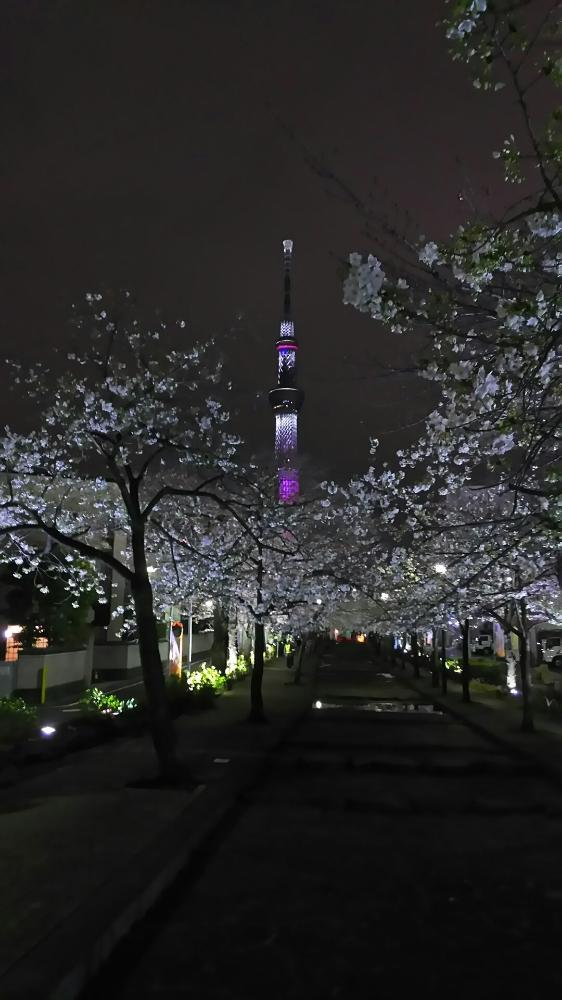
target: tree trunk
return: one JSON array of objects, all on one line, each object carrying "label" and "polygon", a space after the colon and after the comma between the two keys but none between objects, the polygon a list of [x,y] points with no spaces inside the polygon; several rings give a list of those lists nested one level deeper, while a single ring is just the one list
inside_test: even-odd
[{"label": "tree trunk", "polygon": [[154,613],[152,590],[148,576],[144,580],[136,574],[132,584],[132,594],[135,608],[141,666],[152,738],[158,761],[160,778],[167,782],[176,783],[179,776],[179,765],[176,754],[177,746],[176,736],[167,701],[164,676],[159,651],[157,625]]},{"label": "tree trunk", "polygon": [[418,635],[416,630],[414,630],[411,635],[412,656],[413,664],[414,678],[420,678],[419,654]]},{"label": "tree trunk", "polygon": [[256,593],[257,605],[257,611],[254,630],[254,662],[252,672],[250,689],[251,703],[248,721],[261,723],[267,721],[264,713],[262,688],[264,664],[265,640],[265,631],[261,614],[263,575],[264,570],[263,563],[263,553],[262,544],[257,542],[257,573],[256,577],[257,587]]},{"label": "tree trunk", "polygon": [[[526,732],[534,732],[534,724],[530,696],[530,689],[528,669],[528,637],[526,603],[523,597],[515,606],[519,621],[519,628],[517,632],[519,643],[519,666],[521,681],[522,711],[521,731]],[[517,573],[516,581],[520,585],[519,573]]]},{"label": "tree trunk", "polygon": [[262,622],[256,621],[254,631],[255,638],[254,645],[254,662],[252,670],[250,690],[251,704],[249,718],[249,722],[266,722],[264,711],[262,689],[265,643],[264,626]]},{"label": "tree trunk", "polygon": [[[167,701],[164,676],[160,657],[157,626],[154,610],[152,589],[149,578],[146,560],[144,529],[144,525],[132,530],[132,542],[134,573],[131,588],[135,609],[141,666],[152,738],[159,765],[159,778],[166,783],[177,784],[180,777],[180,768],[177,756],[177,740]],[[186,775],[184,771],[183,776],[185,781]]]},{"label": "tree trunk", "polygon": [[214,632],[213,643],[210,652],[210,660],[212,665],[222,674],[226,672],[228,644],[228,619],[223,606],[220,601],[215,601],[213,613],[213,626]]},{"label": "tree trunk", "polygon": [[462,644],[462,670],[461,674],[462,690],[462,701],[469,704],[471,700],[469,687],[470,681],[469,639],[469,620],[465,619],[461,624]]},{"label": "tree trunk", "polygon": [[519,636],[519,648],[520,658],[519,662],[521,679],[522,703],[522,715],[521,730],[524,732],[534,732],[534,724],[531,704],[530,699],[530,690],[528,670],[528,645],[526,632],[522,632]]},{"label": "tree trunk", "polygon": [[436,628],[432,628],[432,653],[433,651],[432,664],[431,681],[432,687],[438,687],[439,681],[438,653],[437,640],[437,632]]},{"label": "tree trunk", "polygon": [[447,695],[447,679],[446,656],[446,631],[443,627],[441,630],[441,690],[443,695]]}]

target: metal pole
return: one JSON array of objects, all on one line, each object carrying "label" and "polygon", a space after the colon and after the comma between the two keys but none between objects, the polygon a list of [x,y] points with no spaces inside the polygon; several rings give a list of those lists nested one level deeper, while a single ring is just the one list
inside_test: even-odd
[{"label": "metal pole", "polygon": [[446,657],[446,629],[442,627],[441,632],[441,686],[442,694],[447,695],[447,680]]},{"label": "metal pole", "polygon": [[191,666],[192,655],[193,639],[193,603],[192,598],[189,599],[188,620],[188,670]]},{"label": "metal pole", "polygon": [[47,683],[47,667],[43,665],[41,673],[41,686],[40,701],[41,705],[44,705],[46,701]]}]

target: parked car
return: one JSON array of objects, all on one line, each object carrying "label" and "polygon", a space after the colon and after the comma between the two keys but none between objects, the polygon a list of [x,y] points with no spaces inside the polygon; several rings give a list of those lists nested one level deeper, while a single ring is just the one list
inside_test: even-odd
[{"label": "parked car", "polygon": [[544,637],[542,645],[543,647],[543,659],[545,663],[550,663],[557,657],[562,655],[562,636],[558,635]]},{"label": "parked car", "polygon": [[472,639],[470,646],[470,652],[474,655],[492,655],[494,646],[493,643],[493,636],[491,633],[482,631],[476,637]]}]

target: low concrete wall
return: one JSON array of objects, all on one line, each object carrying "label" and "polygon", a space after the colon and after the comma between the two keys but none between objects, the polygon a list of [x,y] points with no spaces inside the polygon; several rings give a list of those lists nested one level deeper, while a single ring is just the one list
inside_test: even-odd
[{"label": "low concrete wall", "polygon": [[57,688],[69,686],[79,686],[85,684],[88,668],[88,650],[82,649],[51,653],[47,651],[37,653],[21,654],[14,666],[14,689],[23,693],[39,691],[41,687],[42,673],[44,667],[47,671],[46,683],[48,692],[53,688]]},{"label": "low concrete wall", "polygon": [[[195,633],[192,638],[192,655],[194,656],[200,653],[209,651],[213,645],[214,633],[212,632]],[[185,660],[187,657],[188,645],[187,632],[184,636],[184,642],[183,651]]]},{"label": "low concrete wall", "polygon": [[[138,643],[115,642],[95,644],[93,656],[93,668],[96,679],[105,680],[127,678],[134,672],[140,673],[140,654]],[[208,632],[193,635],[193,642],[192,651],[194,656],[200,653],[210,650],[213,640],[213,632]],[[168,662],[168,639],[159,642],[159,652],[165,670]],[[184,643],[183,647],[184,663],[187,656],[187,635],[184,635]]]},{"label": "low concrete wall", "polygon": [[[137,642],[111,642],[109,643],[100,643],[94,647],[93,667],[96,678],[102,680],[119,679],[129,677],[133,672],[140,673],[141,668],[139,647]],[[168,640],[159,641],[159,651],[162,662],[166,667],[168,655]]]},{"label": "low concrete wall", "polygon": [[131,669],[140,668],[140,657],[138,643],[118,642],[94,645],[93,667],[97,676],[107,675],[116,677],[127,674]]},{"label": "low concrete wall", "polygon": [[15,663],[11,662],[0,662],[0,697],[10,697],[15,687]]}]

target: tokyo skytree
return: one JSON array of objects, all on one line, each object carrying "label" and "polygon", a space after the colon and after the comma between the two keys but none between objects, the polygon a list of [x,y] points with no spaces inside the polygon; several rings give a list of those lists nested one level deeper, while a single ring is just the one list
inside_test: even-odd
[{"label": "tokyo skytree", "polygon": [[291,302],[291,280],[293,241],[286,238],[283,242],[284,276],[284,294],[283,315],[280,325],[280,331],[276,342],[277,360],[277,385],[269,393],[269,398],[275,417],[275,457],[278,470],[278,500],[285,503],[293,501],[299,495],[299,474],[297,466],[298,432],[298,415],[304,400],[304,393],[296,384],[296,359],[299,346],[295,335]]}]

